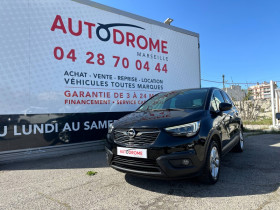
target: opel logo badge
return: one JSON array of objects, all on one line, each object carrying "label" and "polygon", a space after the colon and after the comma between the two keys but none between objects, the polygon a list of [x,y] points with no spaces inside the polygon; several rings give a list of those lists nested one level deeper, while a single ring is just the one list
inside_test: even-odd
[{"label": "opel logo badge", "polygon": [[135,137],[136,133],[134,129],[129,129],[127,132],[127,136],[129,136],[131,138]]}]

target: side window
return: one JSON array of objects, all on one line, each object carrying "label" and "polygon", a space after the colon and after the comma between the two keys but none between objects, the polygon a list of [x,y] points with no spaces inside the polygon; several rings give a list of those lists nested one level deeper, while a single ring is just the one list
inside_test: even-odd
[{"label": "side window", "polygon": [[233,105],[234,105],[231,99],[230,98],[227,93],[223,92],[224,97],[227,103],[229,103]]},{"label": "side window", "polygon": [[211,104],[210,109],[215,110],[213,111],[218,111],[219,109],[219,104],[225,102],[224,99],[219,90],[215,90],[213,93],[211,100]]}]

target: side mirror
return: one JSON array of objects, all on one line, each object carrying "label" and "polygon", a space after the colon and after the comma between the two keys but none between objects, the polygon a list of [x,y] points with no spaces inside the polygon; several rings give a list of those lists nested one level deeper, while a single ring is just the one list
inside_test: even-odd
[{"label": "side mirror", "polygon": [[219,106],[219,110],[222,111],[227,111],[231,109],[232,108],[232,104],[228,103],[220,103]]},{"label": "side mirror", "polygon": [[276,113],[276,117],[279,121],[280,119],[280,113]]}]

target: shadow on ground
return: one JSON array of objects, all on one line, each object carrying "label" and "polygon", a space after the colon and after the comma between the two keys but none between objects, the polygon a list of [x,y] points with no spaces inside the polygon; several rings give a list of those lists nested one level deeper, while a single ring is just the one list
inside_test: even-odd
[{"label": "shadow on ground", "polygon": [[150,179],[130,175],[126,173],[125,180],[130,184],[146,190],[164,194],[189,197],[224,197],[239,196],[263,194],[274,192],[279,188],[280,184],[280,135],[260,135],[258,136],[250,136],[246,138],[246,150],[242,153],[229,153],[223,158],[220,178],[219,182],[214,185],[206,185],[201,183],[195,179],[171,181]]}]

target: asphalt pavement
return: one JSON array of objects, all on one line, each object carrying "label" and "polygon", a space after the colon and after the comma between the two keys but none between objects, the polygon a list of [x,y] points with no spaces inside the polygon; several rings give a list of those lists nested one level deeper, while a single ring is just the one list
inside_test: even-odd
[{"label": "asphalt pavement", "polygon": [[[107,166],[104,151],[96,151],[48,159],[0,165],[0,209],[125,209],[248,209],[280,209],[280,135],[259,135],[246,137],[245,151],[241,153],[229,153],[223,159],[219,182],[214,185],[205,185],[194,179],[172,181],[148,179],[129,175],[113,170]],[[91,176],[87,175],[87,171],[96,171],[97,175]]]}]

